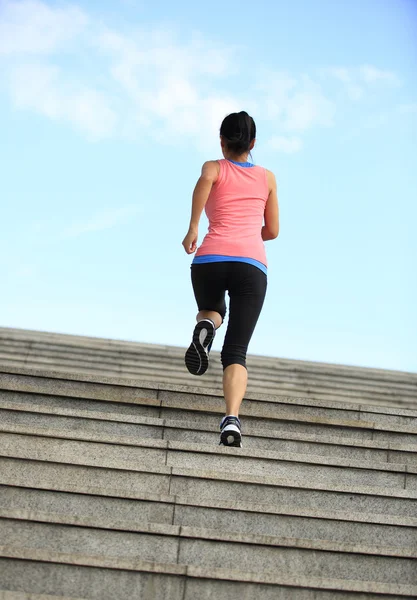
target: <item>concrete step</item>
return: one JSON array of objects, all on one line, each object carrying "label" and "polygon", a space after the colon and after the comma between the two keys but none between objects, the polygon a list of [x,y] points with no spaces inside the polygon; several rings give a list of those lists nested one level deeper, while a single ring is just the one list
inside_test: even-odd
[{"label": "concrete step", "polygon": [[[120,356],[133,359],[148,360],[149,357],[161,359],[165,358],[174,360],[183,358],[184,348],[171,346],[139,343],[69,335],[0,328],[0,349],[4,347],[10,349],[14,346],[21,347],[24,355],[36,350],[49,349],[56,353],[63,352],[81,352],[85,354],[94,355],[101,353],[105,356]],[[281,379],[286,377],[305,378],[323,377],[325,381],[336,379],[353,381],[358,380],[366,383],[370,381],[377,385],[383,381],[386,387],[392,384],[413,386],[417,391],[417,375],[412,373],[330,364],[284,359],[273,357],[250,355],[248,361],[252,370],[265,367],[267,371],[273,371],[279,373]],[[219,352],[214,351],[212,355],[216,360],[219,356]]]},{"label": "concrete step", "polygon": [[[141,360],[137,365],[132,361],[116,357],[103,359],[99,356],[94,356],[94,360],[81,355],[73,355],[63,356],[45,351],[40,351],[35,355],[0,354],[0,363],[11,366],[24,366],[28,368],[43,369],[51,368],[71,372],[106,374],[121,377],[145,379],[152,381],[192,385],[195,379],[184,370],[183,359],[176,362],[152,361]],[[417,393],[413,386],[401,387],[393,386],[391,390],[387,387],[378,387],[361,383],[340,384],[332,381],[326,385],[322,382],[305,381],[291,382],[283,380],[276,374],[271,374],[270,370],[258,369],[251,369],[251,376],[249,386],[250,391],[281,393],[294,396],[305,395],[321,398],[336,398],[340,401],[375,402],[384,405],[396,405],[401,402],[415,407],[417,403],[416,399]],[[199,383],[206,387],[221,386],[221,379],[222,371],[219,361],[215,361],[203,380]]]},{"label": "concrete step", "polygon": [[38,594],[35,594],[17,591],[12,591],[0,590],[0,600],[85,600],[85,599],[70,597],[72,598],[62,596]]},{"label": "concrete step", "polygon": [[62,365],[49,363],[41,368],[39,365],[33,364],[29,364],[24,357],[21,358],[2,354],[4,355],[0,355],[0,366],[2,370],[13,371],[18,372],[29,368],[34,371],[44,371],[47,367],[52,368],[57,372],[65,374],[73,374],[78,373],[87,375],[94,374],[98,376],[121,377],[119,369],[116,366],[115,369],[103,367],[102,369],[99,367],[92,372],[90,368],[84,364],[80,365],[78,368],[74,366]]},{"label": "concrete step", "polygon": [[[74,406],[74,398],[113,402],[112,411],[121,411],[151,416],[192,420],[198,423],[207,422],[218,427],[218,416],[224,412],[224,401],[217,391],[203,393],[195,388],[165,385],[163,389],[155,389],[152,384],[93,376],[71,375],[54,374],[50,379],[44,374],[21,375],[2,373],[0,377],[1,396],[7,400],[9,391],[20,391],[20,396],[13,396],[18,402],[29,401],[34,398],[33,393],[36,389],[36,402],[53,403],[55,398],[70,398],[70,404]],[[351,404],[340,405],[336,402],[266,396],[253,399],[248,395],[249,402],[243,402],[241,414],[247,424],[259,428],[280,429],[283,425],[286,430],[301,431],[313,430],[318,433],[349,435],[363,439],[388,440],[393,442],[412,443],[417,441],[417,411],[381,407],[367,407]],[[121,407],[118,403],[135,405],[133,410],[128,406]],[[328,418],[335,416],[340,419]]]},{"label": "concrete step", "polygon": [[122,442],[118,436],[58,430],[35,429],[31,426],[1,424],[0,452],[2,456],[27,459],[47,460],[53,455],[55,462],[100,466],[104,468],[112,467],[135,470],[137,465],[146,466],[163,466],[221,471],[229,473],[257,474],[335,484],[341,481],[348,485],[366,485],[383,488],[417,491],[417,466],[398,463],[366,462],[324,456],[260,451],[242,449],[145,438],[141,439],[124,437]]},{"label": "concrete step", "polygon": [[[144,600],[153,600],[157,598],[180,598],[184,600],[194,600],[196,596],[203,600],[210,600],[214,597],[220,600],[248,600],[255,597],[259,600],[374,600],[416,597],[417,589],[414,585],[384,583],[372,581],[314,578],[303,574],[295,577],[278,575],[274,573],[248,573],[236,570],[210,568],[148,562],[135,559],[106,558],[76,554],[50,552],[41,550],[1,547],[0,552],[5,558],[0,560],[0,586],[14,590],[18,585],[21,590],[29,589],[41,594],[56,594],[79,598],[81,590],[83,599],[100,600],[130,600],[135,597]],[[47,600],[44,598],[32,598],[28,600]]]},{"label": "concrete step", "polygon": [[242,473],[163,466],[147,466],[137,463],[133,469],[84,465],[81,458],[74,465],[59,461],[52,455],[43,459],[25,459],[0,457],[0,484],[4,485],[107,496],[132,499],[140,498],[145,493],[191,497],[201,501],[221,501],[276,505],[281,504],[310,510],[319,506],[321,510],[354,512],[359,515],[368,514],[416,517],[416,491],[400,488],[374,487],[367,485],[348,485],[343,478],[335,483],[256,475]]},{"label": "concrete step", "polygon": [[[4,330],[0,331],[0,363],[20,367],[24,365],[42,369],[48,366],[64,371],[76,371],[117,375],[121,377],[141,377],[146,379],[192,385],[193,379],[184,369],[183,360],[184,348],[122,342],[34,332]],[[292,396],[305,395],[326,399],[330,397],[335,400],[399,406],[417,407],[417,378],[415,374],[295,361],[265,357],[249,356],[248,361],[251,374],[248,390],[287,394]],[[221,371],[218,352],[212,352],[212,367],[204,378],[199,380],[199,385],[203,387],[220,386]]]},{"label": "concrete step", "polygon": [[[124,388],[134,388],[142,393],[147,392],[148,396],[152,391],[175,392],[179,395],[188,395],[208,397],[222,397],[222,392],[220,388],[207,388],[195,387],[196,383],[201,384],[201,379],[192,378],[193,385],[186,386],[171,384],[156,384],[152,382],[135,379],[130,380],[117,377],[105,377],[97,375],[86,375],[75,373],[63,375],[61,372],[45,371],[30,369],[17,369],[0,367],[1,385],[3,389],[23,391],[35,391],[42,394],[42,388],[48,389],[50,393],[61,393],[62,387],[65,383],[74,387],[76,381],[86,390],[95,383],[98,390],[103,388],[103,384],[113,391],[120,390],[124,392]],[[280,394],[247,393],[246,399],[262,402],[299,405],[325,408],[327,413],[335,411],[342,411],[354,413],[368,411],[388,415],[396,415],[400,417],[408,417],[417,423],[417,410],[409,409],[399,409],[382,406],[368,405],[358,406],[358,402],[350,403],[333,402],[331,398],[321,399],[315,399],[305,396],[291,396]]]},{"label": "concrete step", "polygon": [[0,600],[85,600],[85,599],[70,597],[72,598],[62,596],[38,594],[35,594],[18,591],[12,591],[0,590]]},{"label": "concrete step", "polygon": [[76,515],[80,517],[111,517],[123,521],[155,523],[191,527],[201,527],[233,532],[330,541],[354,544],[360,539],[368,545],[385,545],[389,541],[390,546],[417,549],[417,517],[398,517],[387,515],[361,514],[343,511],[326,511],[319,508],[297,508],[293,506],[257,504],[240,502],[227,502],[219,500],[202,501],[192,498],[143,494],[135,499],[115,498],[98,494],[93,495],[7,486],[0,486],[0,510],[15,509],[61,515]]},{"label": "concrete step", "polygon": [[[203,382],[183,372],[183,349],[56,335],[0,331],[0,362],[10,362],[0,368],[0,539],[8,541],[0,550],[0,590],[18,593],[83,598],[126,598],[204,598],[266,598],[417,597],[417,501],[417,409],[417,375],[254,357],[249,360],[254,386],[243,403],[244,449],[218,447],[218,421],[224,410],[217,353],[213,353],[212,367]],[[86,369],[85,374],[63,372],[67,369]],[[60,371],[45,370],[45,365],[58,366]],[[28,362],[44,368],[27,368]]]},{"label": "concrete step", "polygon": [[41,512],[3,509],[0,514],[0,538],[6,540],[9,547],[38,550],[59,553],[82,554],[95,557],[131,559],[201,567],[234,569],[238,564],[240,570],[253,573],[268,572],[283,576],[296,576],[302,571],[311,577],[351,579],[384,583],[395,583],[399,581],[406,585],[417,585],[417,573],[414,562],[417,557],[417,549],[367,545],[362,543],[350,544],[321,540],[312,540],[237,533],[212,529],[128,521],[120,521],[113,516],[103,517],[85,517],[52,514]]},{"label": "concrete step", "polygon": [[[160,352],[156,357],[146,353],[129,353],[112,350],[87,349],[79,347],[35,343],[26,348],[14,343],[5,346],[0,343],[0,360],[9,358],[17,361],[39,366],[56,363],[57,366],[73,366],[77,372],[79,367],[88,368],[92,371],[107,369],[143,378],[144,373],[152,373],[152,378],[160,376],[190,378],[184,367],[183,352],[179,355],[175,356]],[[283,389],[307,390],[319,393],[331,393],[361,394],[365,396],[409,396],[415,399],[417,395],[417,382],[380,381],[348,376],[334,376],[330,378],[327,373],[306,373],[270,366],[266,367],[256,364],[250,365],[251,376],[261,387],[273,383]],[[213,368],[209,372],[210,379],[215,378],[221,380],[221,368],[219,352],[211,355]]]},{"label": "concrete step", "polygon": [[[12,400],[6,401],[0,399],[0,423],[47,429],[59,429],[71,432],[79,431],[118,436],[120,440],[126,437],[164,439],[172,441],[185,441],[189,443],[219,444],[219,430],[204,424],[196,429],[194,421],[171,420],[130,415],[123,416],[117,413],[99,412],[83,409],[45,406],[31,403],[18,404]],[[264,430],[244,426],[244,450],[260,450],[320,455],[358,460],[401,463],[417,465],[417,452],[414,444],[396,444],[385,441],[380,442],[328,436],[317,436],[304,433],[292,433],[284,431]]]}]

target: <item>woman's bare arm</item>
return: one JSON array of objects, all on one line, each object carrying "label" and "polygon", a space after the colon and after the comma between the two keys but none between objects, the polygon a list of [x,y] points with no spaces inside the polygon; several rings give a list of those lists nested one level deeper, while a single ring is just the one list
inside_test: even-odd
[{"label": "woman's bare arm", "polygon": [[264,218],[265,225],[262,228],[261,236],[264,241],[272,240],[278,237],[279,231],[279,212],[277,188],[276,180],[274,174],[270,171],[267,170],[267,177],[269,188],[269,196],[265,207]]},{"label": "woman's bare arm", "polygon": [[193,193],[192,202],[192,208],[189,229],[182,243],[186,252],[189,254],[194,253],[197,247],[198,229],[201,215],[209,196],[211,190],[218,177],[219,171],[219,165],[217,161],[208,161],[203,164],[201,176],[198,180]]}]

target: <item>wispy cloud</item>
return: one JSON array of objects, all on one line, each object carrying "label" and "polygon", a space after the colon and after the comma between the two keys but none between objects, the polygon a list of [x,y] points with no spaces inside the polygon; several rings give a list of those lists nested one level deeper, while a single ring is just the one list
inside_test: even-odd
[{"label": "wispy cloud", "polygon": [[374,66],[370,65],[364,65],[359,68],[359,75],[365,83],[373,83],[380,82],[387,83],[393,85],[398,85],[400,81],[397,75],[391,71],[378,69]]},{"label": "wispy cloud", "polygon": [[133,205],[118,208],[108,209],[98,212],[85,220],[81,220],[74,223],[65,228],[59,236],[62,239],[75,238],[87,234],[95,232],[107,230],[125,224],[138,215],[141,211],[141,207]]},{"label": "wispy cloud", "polygon": [[52,7],[38,0],[11,1],[7,0],[0,3],[0,55],[9,55],[29,53],[46,54],[64,47],[84,30],[88,22],[88,16],[76,6]]},{"label": "wispy cloud", "polygon": [[34,264],[27,264],[21,263],[15,267],[14,271],[14,275],[21,279],[29,280],[30,279],[34,279],[38,276],[40,271],[38,266]]},{"label": "wispy cloud", "polygon": [[114,132],[117,120],[117,115],[109,105],[108,100],[104,94],[77,81],[72,81],[64,75],[58,67],[35,63],[17,65],[12,71],[10,77],[10,94],[16,107],[22,109],[31,109],[54,120],[70,122],[78,128],[88,134],[91,139],[98,139],[110,135]]},{"label": "wispy cloud", "polygon": [[417,102],[413,102],[415,103],[404,103],[399,105],[398,108],[399,112],[405,114],[417,114]]},{"label": "wispy cloud", "polygon": [[[111,230],[117,228],[122,228],[137,220],[144,210],[141,204],[130,204],[119,207],[108,207],[94,211],[85,211],[83,215],[80,210],[75,215],[68,216],[64,222],[63,217],[55,216],[32,221],[22,226],[17,220],[0,239],[0,266],[7,265],[9,260],[4,258],[7,254],[7,249],[17,243],[18,248],[23,246],[35,249],[44,248],[50,248],[65,241]],[[25,273],[27,274],[32,271],[28,269]],[[26,257],[23,261],[26,265]]]},{"label": "wispy cloud", "polygon": [[325,76],[329,76],[333,78],[342,83],[350,99],[356,101],[361,99],[364,95],[365,91],[360,82],[357,76],[354,75],[348,68],[342,67],[331,67],[324,70]]},{"label": "wispy cloud", "polygon": [[322,70],[322,74],[326,77],[330,77],[342,83],[350,99],[356,101],[361,99],[365,96],[369,89],[378,84],[393,86],[401,85],[401,81],[397,75],[391,71],[380,69],[374,66],[365,64],[357,67],[329,67]]},{"label": "wispy cloud", "polygon": [[335,104],[325,96],[319,84],[315,83],[311,78],[304,77],[300,91],[296,91],[294,95],[289,98],[286,113],[286,121],[283,123],[285,128],[292,131],[304,131],[314,125],[328,126],[332,126],[336,109]]},{"label": "wispy cloud", "polygon": [[281,130],[300,133],[317,126],[332,126],[336,108],[333,102],[326,97],[321,86],[310,77],[305,75],[297,78],[286,73],[263,70],[260,74],[261,82],[257,84],[256,90],[260,96],[260,112],[264,113],[266,117],[278,123]]},{"label": "wispy cloud", "polygon": [[351,100],[360,100],[369,86],[398,84],[395,74],[370,65],[363,65],[355,68],[335,67],[324,69],[325,77],[313,73],[300,75],[278,72],[267,66],[252,77],[239,89],[229,83],[230,79],[245,72],[234,47],[207,39],[196,33],[183,37],[173,29],[121,30],[97,21],[73,4],[51,5],[39,0],[4,0],[0,5],[0,67],[4,73],[3,82],[14,105],[19,109],[35,111],[55,121],[70,124],[93,140],[111,137],[141,139],[145,133],[161,143],[192,143],[194,147],[208,149],[221,120],[229,112],[246,108],[268,121],[270,144],[277,152],[294,153],[303,148],[303,135],[312,129],[333,126],[337,116],[337,102],[326,85],[329,78],[341,82]]},{"label": "wispy cloud", "polygon": [[268,141],[268,145],[271,149],[288,154],[292,154],[302,149],[303,143],[301,139],[297,137],[274,136]]}]

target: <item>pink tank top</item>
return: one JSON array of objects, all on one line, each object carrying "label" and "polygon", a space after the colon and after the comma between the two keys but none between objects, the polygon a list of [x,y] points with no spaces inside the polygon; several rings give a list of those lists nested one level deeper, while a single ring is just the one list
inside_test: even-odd
[{"label": "pink tank top", "polygon": [[267,266],[265,247],[261,236],[265,207],[269,194],[269,188],[265,169],[258,166],[242,167],[224,159],[219,160],[220,170],[217,181],[213,186],[205,207],[205,211],[209,221],[209,230],[195,256],[212,255],[253,258]]}]

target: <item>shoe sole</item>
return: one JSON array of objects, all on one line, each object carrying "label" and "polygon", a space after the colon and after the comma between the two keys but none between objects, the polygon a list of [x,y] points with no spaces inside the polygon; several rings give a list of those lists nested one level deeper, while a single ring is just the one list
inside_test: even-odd
[{"label": "shoe sole", "polygon": [[240,432],[237,427],[232,425],[233,426],[228,426],[221,432],[220,439],[220,444],[225,446],[234,447],[242,447],[241,440],[242,442],[242,437]]},{"label": "shoe sole", "polygon": [[[210,345],[214,337],[215,332],[213,327],[208,325],[206,321],[200,321],[196,326],[194,330],[192,342],[185,355],[185,363],[188,370],[191,374],[199,376],[203,375],[207,371],[209,360],[206,348]],[[204,336],[204,331],[206,332]]]}]

